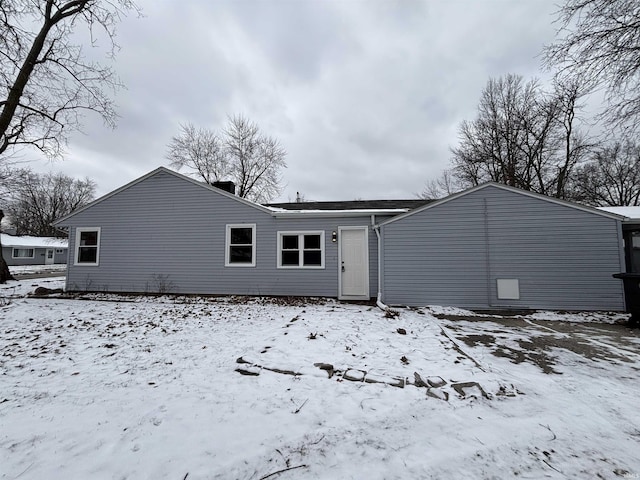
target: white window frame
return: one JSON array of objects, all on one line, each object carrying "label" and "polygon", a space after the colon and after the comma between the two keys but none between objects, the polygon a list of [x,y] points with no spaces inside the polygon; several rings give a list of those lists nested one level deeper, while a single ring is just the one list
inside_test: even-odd
[{"label": "white window frame", "polygon": [[[31,259],[35,258],[35,248],[33,247],[13,247],[12,250],[12,258],[15,259]],[[31,256],[16,256],[16,251],[18,251],[19,250],[31,250]]]},{"label": "white window frame", "polygon": [[[277,269],[325,269],[325,231],[277,231]],[[302,264],[304,257],[304,235],[319,235],[320,239],[321,265],[310,265],[306,266]],[[299,254],[299,265],[282,265],[282,252],[283,236],[298,236]]]},{"label": "white window frame", "polygon": [[[99,266],[100,251],[101,235],[101,227],[76,227],[75,244],[75,251],[74,266]],[[80,247],[81,247],[80,243],[81,233],[85,232],[97,232],[96,258],[96,262],[79,262],[78,260]]]},{"label": "white window frame", "polygon": [[[256,236],[256,223],[252,224],[227,224],[226,227],[225,252],[225,267],[256,267],[256,245],[257,241]],[[235,228],[251,228],[252,232],[252,263],[231,263],[230,260],[231,234],[231,230]]]}]

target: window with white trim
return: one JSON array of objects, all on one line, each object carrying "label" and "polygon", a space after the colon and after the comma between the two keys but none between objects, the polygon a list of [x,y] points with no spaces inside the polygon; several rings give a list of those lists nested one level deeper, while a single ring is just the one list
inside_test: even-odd
[{"label": "window with white trim", "polygon": [[75,242],[76,246],[75,257],[75,265],[99,265],[99,259],[100,233],[100,227],[93,227],[89,228],[85,227],[78,227],[76,230],[76,235]]},{"label": "window with white trim", "polygon": [[300,268],[319,269],[324,268],[325,246],[324,235],[324,231],[300,231],[296,232],[278,232],[278,249],[277,268]]},{"label": "window with white trim", "polygon": [[230,224],[226,226],[226,239],[225,266],[242,266],[253,267],[256,263],[256,224]]},{"label": "window with white trim", "polygon": [[22,258],[27,259],[34,258],[34,253],[35,253],[33,248],[13,248],[12,253],[12,258]]}]

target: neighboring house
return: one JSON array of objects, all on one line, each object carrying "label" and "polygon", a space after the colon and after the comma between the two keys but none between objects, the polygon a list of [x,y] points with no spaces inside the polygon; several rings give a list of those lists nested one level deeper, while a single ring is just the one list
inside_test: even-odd
[{"label": "neighboring house", "polygon": [[63,264],[67,262],[68,243],[66,239],[46,237],[20,236],[7,235],[9,234],[1,234],[2,252],[3,257],[8,266],[34,265]]},{"label": "neighboring house", "polygon": [[67,275],[67,291],[147,292],[222,295],[226,294],[336,297],[347,300],[367,300],[377,297],[388,305],[451,305],[475,308],[543,308],[589,310],[624,310],[623,284],[610,275],[624,270],[621,222],[624,217],[495,184],[486,184],[438,201],[324,202],[261,206],[161,167],[57,221],[55,226],[67,228],[71,249]]},{"label": "neighboring house", "polygon": [[622,224],[625,247],[626,272],[635,273],[640,273],[640,206],[623,206],[621,207],[599,207],[599,210],[605,211],[626,217]]}]

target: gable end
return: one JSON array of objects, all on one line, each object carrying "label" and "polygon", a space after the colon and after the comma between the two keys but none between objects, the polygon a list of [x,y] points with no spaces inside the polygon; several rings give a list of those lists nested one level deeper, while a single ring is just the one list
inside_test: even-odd
[{"label": "gable end", "polygon": [[424,206],[400,215],[394,217],[378,225],[383,226],[430,209],[481,190],[488,188],[494,188],[529,197],[596,215],[617,220],[622,220],[626,217],[623,216],[574,203],[564,200],[524,190],[494,182],[488,182],[451,195],[439,200],[435,201]]},{"label": "gable end", "polygon": [[53,222],[53,226],[63,226],[70,219],[76,215],[134,186],[158,174],[163,173],[171,175],[177,178],[188,182],[196,186],[210,191],[213,193],[223,196],[271,215],[272,211],[262,206],[215,187],[186,176],[164,167],[160,167],[152,171],[113,191],[99,198],[87,205]]}]

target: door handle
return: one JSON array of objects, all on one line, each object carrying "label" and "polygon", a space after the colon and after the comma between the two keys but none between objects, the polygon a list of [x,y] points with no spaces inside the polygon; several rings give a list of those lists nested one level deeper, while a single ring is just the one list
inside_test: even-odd
[{"label": "door handle", "polygon": [[344,272],[345,272],[344,260],[343,262],[342,260],[341,265],[341,271]]}]

